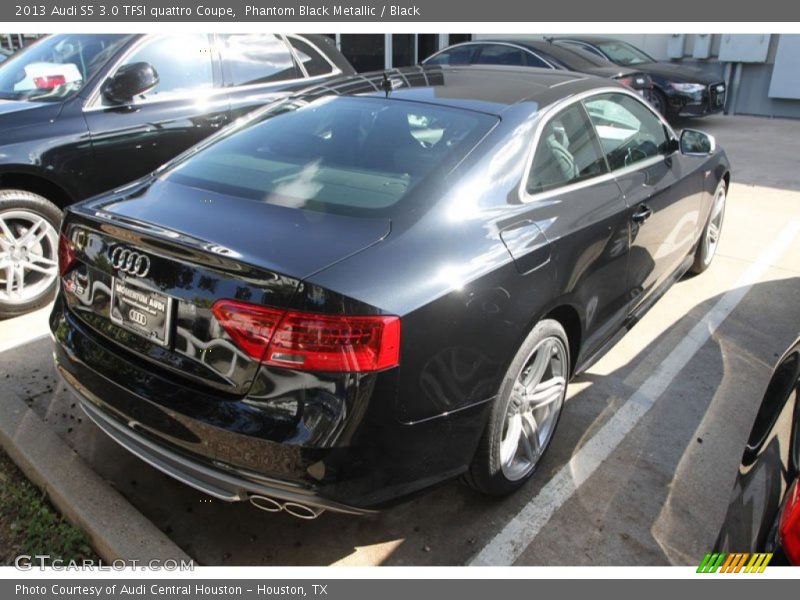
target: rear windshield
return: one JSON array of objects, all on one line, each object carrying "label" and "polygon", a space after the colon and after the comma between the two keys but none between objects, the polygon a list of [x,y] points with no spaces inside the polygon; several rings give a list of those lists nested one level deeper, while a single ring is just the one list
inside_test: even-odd
[{"label": "rear windshield", "polygon": [[491,128],[498,118],[480,113],[419,103],[376,98],[334,96],[322,98],[310,103],[293,101],[267,111],[243,127],[222,136],[189,158],[180,161],[166,172],[166,180],[225,194],[243,197],[271,204],[357,216],[391,212],[419,183],[434,172],[453,167]]}]

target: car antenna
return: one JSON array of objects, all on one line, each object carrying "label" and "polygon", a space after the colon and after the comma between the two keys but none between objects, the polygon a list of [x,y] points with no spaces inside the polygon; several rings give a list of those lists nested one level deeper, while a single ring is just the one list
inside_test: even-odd
[{"label": "car antenna", "polygon": [[388,72],[384,70],[383,77],[381,83],[381,88],[385,93],[387,99],[393,88],[392,82],[389,78]]}]

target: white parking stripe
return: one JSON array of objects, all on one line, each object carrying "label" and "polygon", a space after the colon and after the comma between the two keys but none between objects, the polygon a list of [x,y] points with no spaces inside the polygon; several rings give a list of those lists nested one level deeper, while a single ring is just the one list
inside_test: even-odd
[{"label": "white parking stripe", "polygon": [[787,224],[773,243],[742,275],[731,290],[727,291],[670,353],[654,372],[614,415],[558,472],[540,491],[470,562],[471,565],[511,565],[531,543],[555,513],[613,452],[669,386],[673,380],[734,309],[766,270],[784,253],[800,229],[800,222],[793,221]]},{"label": "white parking stripe", "polygon": [[0,353],[14,349],[47,336],[49,332],[48,319],[51,309],[51,305],[44,308],[21,316],[0,321]]}]

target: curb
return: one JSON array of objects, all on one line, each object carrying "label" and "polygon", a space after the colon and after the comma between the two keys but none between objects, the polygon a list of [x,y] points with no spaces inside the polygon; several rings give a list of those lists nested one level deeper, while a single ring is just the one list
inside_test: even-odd
[{"label": "curb", "polygon": [[107,564],[117,560],[136,561],[143,565],[155,560],[192,561],[190,557],[96,473],[13,392],[6,391],[0,401],[0,445],[31,482],[45,491],[51,502],[66,519],[86,533],[93,547]]}]

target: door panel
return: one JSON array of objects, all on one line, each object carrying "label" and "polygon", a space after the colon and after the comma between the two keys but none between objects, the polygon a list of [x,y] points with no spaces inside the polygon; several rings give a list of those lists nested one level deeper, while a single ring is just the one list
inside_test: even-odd
[{"label": "door panel", "polygon": [[144,175],[219,129],[230,120],[228,99],[220,89],[209,38],[205,33],[149,37],[125,58],[122,64],[144,61],[153,65],[159,75],[160,81],[156,87],[126,105],[112,105],[101,97],[96,106],[89,107],[84,113],[91,136],[95,170],[94,194],[112,188]]},{"label": "door panel", "polygon": [[[618,183],[628,205],[631,224],[631,250],[629,266],[629,286],[632,302],[631,310],[634,310],[674,272],[688,254],[694,242],[698,224],[699,208],[699,196],[695,187],[682,177],[678,153],[672,157],[659,159],[655,163],[617,177]],[[636,215],[649,210],[652,214],[643,221],[637,220]]]},{"label": "door panel", "polygon": [[[583,106],[577,102],[556,114],[543,126],[526,186],[531,207],[523,216],[538,225],[538,229],[522,228],[531,231],[531,250],[537,250],[535,237],[539,228],[550,244],[548,258],[556,262],[561,296],[581,309],[584,332],[581,355],[588,356],[619,328],[627,315],[628,298],[626,291],[629,232],[628,208],[613,177],[609,173],[599,142]],[[521,259],[515,256],[518,267]]]},{"label": "door panel", "polygon": [[611,170],[616,175],[616,179],[626,203],[631,233],[631,243],[627,287],[633,311],[648,298],[678,267],[691,249],[696,236],[700,199],[694,180],[686,177],[686,165],[681,155],[674,150],[674,142],[671,132],[654,112],[638,99],[624,93],[609,93],[591,97],[584,101]]}]

